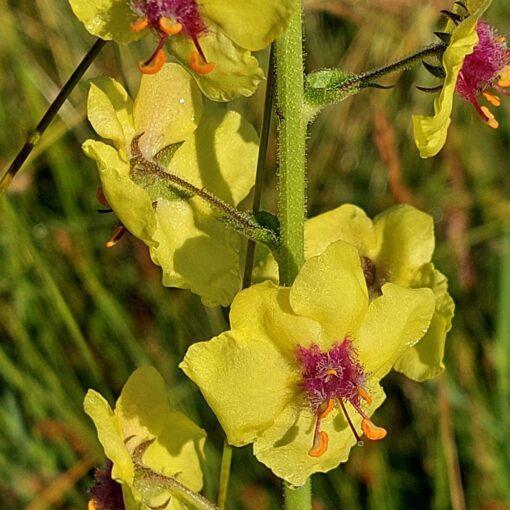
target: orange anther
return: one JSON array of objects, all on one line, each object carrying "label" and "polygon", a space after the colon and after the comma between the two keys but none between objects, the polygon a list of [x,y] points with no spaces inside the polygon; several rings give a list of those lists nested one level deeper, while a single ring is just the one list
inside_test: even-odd
[{"label": "orange anther", "polygon": [[387,435],[386,429],[377,426],[370,420],[365,418],[362,422],[362,429],[366,437],[371,440],[375,441],[384,439]]},{"label": "orange anther", "polygon": [[323,419],[327,417],[331,412],[334,408],[334,401],[331,399],[330,399],[327,404],[326,408],[320,413],[320,419]]},{"label": "orange anther", "polygon": [[493,94],[486,92],[483,93],[484,96],[487,100],[490,103],[494,106],[497,107],[501,106],[501,98]]},{"label": "orange anther", "polygon": [[498,129],[499,127],[499,123],[496,119],[495,117],[492,113],[487,107],[483,106],[480,108],[486,117],[485,121],[490,127],[494,129]]},{"label": "orange anther", "polygon": [[101,508],[98,503],[97,500],[93,499],[91,499],[90,501],[89,499],[87,506],[87,510],[101,510]]},{"label": "orange anther", "polygon": [[149,22],[148,18],[141,18],[131,24],[131,30],[136,33],[142,31],[148,27],[149,26]]},{"label": "orange anther", "polygon": [[120,240],[126,232],[127,230],[122,224],[115,229],[114,233],[110,239],[105,243],[106,248],[111,248],[115,246]]},{"label": "orange anther", "polygon": [[215,63],[205,62],[204,60],[197,51],[193,51],[190,56],[190,66],[197,74],[202,75],[206,75],[211,73],[215,68]]},{"label": "orange anther", "polygon": [[326,372],[326,375],[335,376],[339,375],[338,374],[336,370],[332,369],[328,369]]},{"label": "orange anther", "polygon": [[358,387],[357,390],[360,397],[369,405],[372,403],[372,399],[368,392],[362,387]]},{"label": "orange anther", "polygon": [[166,62],[167,60],[166,55],[163,49],[159,49],[154,58],[148,62],[140,63],[138,65],[139,70],[144,74],[148,75],[152,75],[158,73]]},{"label": "orange anther", "polygon": [[172,36],[180,33],[184,28],[182,24],[174,21],[169,18],[164,17],[159,20],[159,26],[162,31],[168,35]]},{"label": "orange anther", "polygon": [[319,457],[323,455],[327,451],[329,442],[329,437],[327,433],[321,430],[317,436],[312,449],[309,450],[308,455],[312,457]]}]

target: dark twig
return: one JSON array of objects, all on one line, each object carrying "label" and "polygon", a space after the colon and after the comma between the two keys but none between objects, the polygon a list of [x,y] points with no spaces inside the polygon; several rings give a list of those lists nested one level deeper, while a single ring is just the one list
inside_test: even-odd
[{"label": "dark twig", "polygon": [[[264,110],[260,139],[260,143],[256,176],[252,210],[255,215],[260,209],[264,178],[271,123],[275,89],[274,84],[274,66],[275,62],[274,47],[274,43],[271,47]],[[253,240],[249,240],[247,248],[243,281],[243,288],[248,288],[251,284],[256,244]]]},{"label": "dark twig", "polygon": [[77,67],[56,98],[45,113],[35,130],[29,137],[8,169],[3,174],[0,179],[0,195],[6,191],[16,174],[21,168],[42,136],[57,114],[60,109],[83,76],[107,42],[98,38],[94,44]]}]

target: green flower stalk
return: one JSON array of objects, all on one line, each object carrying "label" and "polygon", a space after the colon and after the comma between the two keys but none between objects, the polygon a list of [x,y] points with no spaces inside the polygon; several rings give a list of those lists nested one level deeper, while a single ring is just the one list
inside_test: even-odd
[{"label": "green flower stalk", "polygon": [[[185,510],[189,508],[175,492],[162,482],[168,478],[176,481],[182,489],[183,494],[200,491],[204,485],[200,463],[204,453],[206,433],[181,413],[171,408],[168,402],[164,380],[153,367],[144,367],[135,371],[127,381],[113,411],[105,399],[93,390],[89,390],[84,401],[85,410],[95,424],[99,439],[110,462],[110,470],[101,477],[111,477],[110,491],[103,485],[102,490],[92,490],[92,498],[89,508],[102,510],[107,502],[118,499],[114,483],[120,484],[125,510],[148,510],[154,508],[169,510]],[[147,472],[154,473],[152,479],[147,476]]]},{"label": "green flower stalk", "polygon": [[224,428],[230,445],[241,446],[253,443],[255,456],[278,476],[294,486],[304,485],[312,473],[329,471],[348,459],[350,450],[364,434],[370,441],[385,438],[386,431],[372,422],[370,417],[386,398],[379,382],[405,353],[416,344],[428,329],[435,307],[433,292],[428,288],[412,289],[385,282],[381,289],[381,295],[371,302],[358,251],[352,245],[339,241],[329,246],[320,256],[307,259],[290,289],[266,281],[240,292],[233,302],[230,315],[231,329],[208,341],[191,345],[180,367],[199,387]]},{"label": "green flower stalk", "polygon": [[237,0],[233,2],[222,0],[69,0],[75,14],[82,21],[89,32],[104,39],[112,39],[120,43],[129,43],[151,32],[156,35],[158,42],[153,55],[139,66],[141,71],[147,74],[157,73],[167,60],[165,46],[169,49],[172,55],[192,72],[204,94],[215,101],[228,101],[240,96],[251,96],[265,75],[250,52],[264,49],[285,31],[293,11],[293,0]]},{"label": "green flower stalk", "polygon": [[157,75],[143,77],[137,97],[133,102],[121,85],[111,78],[100,78],[92,82],[88,104],[89,120],[98,134],[111,143],[89,140],[82,145],[85,153],[97,162],[104,194],[108,203],[125,227],[149,247],[152,260],[163,268],[163,285],[193,290],[208,305],[228,305],[241,287],[242,273],[242,253],[245,248],[244,238],[219,219],[218,211],[200,196],[188,193],[153,175],[144,176],[134,172],[132,151],[135,140],[138,150],[147,161],[158,160],[158,173],[163,170],[192,185],[199,192],[204,188],[218,197],[218,202],[234,206],[247,196],[253,186],[258,154],[258,138],[254,128],[237,113],[227,111],[218,105],[210,104],[204,108],[200,91],[189,74],[178,64],[166,64]]},{"label": "green flower stalk", "polygon": [[[370,296],[372,300],[380,296],[383,285],[388,282],[407,288],[428,288],[433,291],[435,299],[435,311],[429,327],[422,339],[411,348],[399,359],[395,360],[394,368],[413,380],[421,381],[438,376],[444,369],[443,359],[444,355],[446,336],[451,327],[454,310],[454,303],[448,292],[447,281],[444,275],[435,268],[431,261],[435,246],[434,227],[432,217],[408,205],[393,206],[380,214],[372,221],[362,209],[350,204],[346,204],[308,220],[305,225],[305,255],[307,259],[321,254],[331,244],[341,240],[354,246],[358,250]],[[258,278],[277,280],[277,267],[274,258],[270,255],[257,270]]]},{"label": "green flower stalk", "polygon": [[499,106],[501,102],[500,98],[491,92],[491,89],[504,94],[508,93],[503,89],[510,86],[510,55],[505,38],[498,35],[494,29],[480,19],[493,0],[468,0],[466,7],[458,2],[458,14],[450,13],[451,18],[445,33],[440,34],[449,41],[442,58],[442,67],[438,72],[445,78],[440,93],[434,101],[434,116],[417,116],[413,118],[415,142],[423,159],[437,155],[446,142],[448,129],[450,125],[455,92],[471,103],[487,125],[495,129],[500,125],[487,106],[481,106],[478,101],[478,96],[483,96],[487,102],[494,106]]}]

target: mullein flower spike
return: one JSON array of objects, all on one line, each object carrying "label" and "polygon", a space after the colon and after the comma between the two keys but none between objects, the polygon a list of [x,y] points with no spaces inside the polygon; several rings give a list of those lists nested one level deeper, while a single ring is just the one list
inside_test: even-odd
[{"label": "mullein flower spike", "polygon": [[434,104],[435,114],[431,116],[413,116],[415,141],[422,157],[427,158],[436,155],[445,144],[450,123],[455,93],[471,103],[487,125],[495,129],[499,127],[499,123],[487,105],[480,105],[479,101],[481,97],[489,104],[496,107],[502,103],[498,93],[508,95],[506,88],[510,87],[510,53],[505,37],[499,35],[495,29],[479,19],[491,4],[491,0],[470,0],[465,6],[459,7],[459,12],[453,16],[449,12],[449,24],[451,31],[437,34],[449,41],[441,62],[445,76],[441,91]]},{"label": "mullein flower spike", "polygon": [[386,430],[372,423],[371,416],[386,398],[379,382],[403,355],[418,342],[427,330],[434,311],[435,301],[431,289],[410,289],[387,283],[381,286],[381,295],[371,302],[358,251],[349,244],[340,241],[331,245],[320,255],[306,261],[291,288],[281,287],[267,281],[240,292],[233,302],[230,315],[231,329],[211,340],[191,345],[180,367],[199,387],[224,428],[230,445],[241,446],[253,443],[255,456],[281,478],[296,486],[303,485],[311,474],[330,470],[347,460],[351,448],[364,436],[371,441],[386,437]]},{"label": "mullein flower spike", "polygon": [[[428,288],[433,291],[436,305],[430,326],[421,340],[403,354],[401,358],[395,360],[394,369],[417,381],[433,378],[440,374],[444,368],[443,360],[446,336],[451,327],[454,310],[454,303],[448,292],[447,280],[443,274],[436,270],[431,261],[435,245],[434,227],[432,217],[408,205],[401,205],[392,207],[383,212],[372,221],[362,209],[350,204],[346,204],[310,219],[305,224],[305,259],[320,255],[332,243],[341,240],[353,245],[358,251],[370,297],[374,299],[381,295],[382,286],[389,282],[408,288]],[[278,269],[273,255],[269,255],[256,270],[256,277],[277,281]]]},{"label": "mullein flower spike", "polygon": [[284,32],[292,15],[294,2],[290,0],[237,0],[233,3],[222,0],[69,0],[75,14],[84,24],[88,31],[99,37],[125,43],[135,40],[150,32],[156,35],[157,41],[156,47],[151,56],[138,66],[144,74],[154,74],[160,71],[167,60],[165,48],[169,49],[173,56],[192,71],[204,93],[213,100],[228,101],[240,96],[251,96],[264,76],[251,52],[263,49]]},{"label": "mullein flower spike", "polygon": [[[152,260],[163,268],[163,285],[193,290],[208,305],[228,305],[241,287],[243,237],[219,220],[217,212],[197,196],[186,195],[155,178],[135,178],[133,164],[139,154],[133,154],[133,146],[147,162],[158,158],[158,169],[166,170],[201,189],[205,188],[234,207],[249,193],[254,183],[258,152],[258,138],[254,128],[239,115],[213,103],[204,108],[201,95],[194,81],[182,67],[176,64],[166,64],[158,74],[143,76],[138,94],[134,103],[119,83],[109,77],[92,80],[88,103],[88,117],[95,131],[112,144],[88,139],[83,146],[84,152],[97,162],[104,196],[124,227],[148,246]],[[118,236],[114,236],[109,243],[114,244]]]},{"label": "mullein flower spike", "polygon": [[145,510],[156,508],[167,510],[184,510],[188,507],[166,489],[137,476],[137,469],[143,466],[163,476],[174,477],[192,491],[199,492],[204,484],[199,460],[204,456],[205,432],[181,413],[171,408],[168,402],[164,380],[153,367],[142,367],[134,372],[127,381],[113,411],[105,399],[93,390],[89,390],[84,401],[85,411],[93,421],[108,461],[105,469],[96,474],[96,483],[92,488],[89,510]]}]

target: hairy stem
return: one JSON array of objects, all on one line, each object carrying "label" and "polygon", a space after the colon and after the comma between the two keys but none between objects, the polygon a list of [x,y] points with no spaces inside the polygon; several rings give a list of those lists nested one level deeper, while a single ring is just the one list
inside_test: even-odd
[{"label": "hairy stem", "polygon": [[284,487],[285,503],[285,508],[292,510],[311,510],[312,496],[311,483],[310,478],[306,484],[298,488],[294,488],[287,484],[286,483]]},{"label": "hairy stem", "polygon": [[90,66],[99,54],[107,42],[98,38],[94,44],[82,60],[63,87],[58,95],[40,121],[35,130],[31,134],[9,167],[3,174],[0,179],[0,195],[6,191],[16,174],[21,168],[58,112]]},{"label": "hairy stem", "polygon": [[145,158],[140,151],[139,140],[143,133],[133,138],[131,145],[131,175],[136,179],[143,179],[148,178],[166,183],[171,187],[175,187],[192,195],[196,195],[206,202],[218,212],[235,230],[240,232],[251,239],[255,239],[275,249],[279,242],[277,234],[271,230],[260,225],[258,223],[252,214],[242,211],[231,205],[204,188],[199,188],[188,181],[176,175],[169,172],[157,162]]},{"label": "hairy stem", "polygon": [[338,88],[338,90],[346,90],[354,86],[358,85],[362,86],[369,83],[373,80],[385,75],[401,70],[408,69],[416,64],[418,64],[426,57],[440,54],[445,50],[446,46],[443,42],[437,44],[428,46],[418,52],[412,54],[390,64],[355,76],[343,82]]},{"label": "hairy stem", "polygon": [[228,494],[228,490],[230,479],[233,450],[232,448],[228,443],[226,439],[224,441],[221,465],[220,478],[218,498],[218,506],[220,510],[225,510],[226,506],[226,502]]},{"label": "hairy stem", "polygon": [[139,466],[136,466],[136,474],[138,478],[137,484],[138,483],[146,481],[150,482],[151,486],[158,486],[166,489],[174,496],[187,505],[196,510],[219,510],[218,507],[201,495],[192,491],[175,479],[155,472],[147,468]]},{"label": "hairy stem", "polygon": [[[304,261],[304,224],[306,213],[306,145],[307,121],[305,113],[303,47],[302,6],[301,0],[294,0],[296,10],[286,34],[276,44],[277,102],[279,125],[279,199],[280,247],[278,260],[280,284],[291,286]],[[294,489],[285,484],[285,510],[311,510],[311,485],[309,480],[303,487]]]},{"label": "hairy stem", "polygon": [[287,32],[276,44],[277,92],[277,106],[279,134],[279,213],[281,245],[278,259],[280,280],[281,285],[291,285],[304,261],[304,224],[306,212],[306,144],[307,122],[304,112],[304,80],[302,10],[301,0],[295,0],[296,10]]}]

